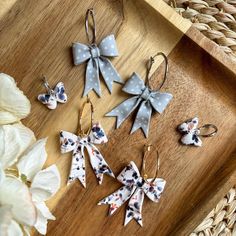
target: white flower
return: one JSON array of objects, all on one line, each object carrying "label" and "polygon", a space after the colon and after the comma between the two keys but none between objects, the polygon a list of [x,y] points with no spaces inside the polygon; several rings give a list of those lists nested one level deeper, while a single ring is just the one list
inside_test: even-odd
[{"label": "white flower", "polygon": [[6,74],[2,73],[0,73],[0,125],[5,124],[9,124],[13,123],[18,122],[23,118],[25,118],[30,112],[31,106],[29,101],[22,91],[17,87],[15,82],[13,78]]},{"label": "white flower", "polygon": [[57,167],[53,165],[45,169],[41,170],[46,160],[47,156],[45,148],[46,143],[46,139],[41,139],[35,143],[32,147],[28,149],[22,158],[21,157],[18,163],[17,162],[17,167],[21,175],[23,174],[27,180],[31,182],[30,190],[32,197],[33,202],[36,207],[37,211],[37,218],[36,222],[34,226],[41,234],[45,235],[47,230],[47,220],[55,220],[55,217],[51,213],[47,207],[45,201],[52,197],[58,190],[60,186],[60,176]]},{"label": "white flower", "polygon": [[[16,125],[12,125],[0,126],[0,130],[3,129],[2,138],[0,132],[0,139],[6,137],[6,141],[4,145],[0,145],[0,165],[6,169],[17,161],[16,166],[18,170],[19,179],[13,176],[6,176],[2,167],[0,169],[0,218],[2,223],[0,225],[0,232],[3,232],[3,229],[6,228],[5,235],[10,236],[19,236],[23,235],[22,231],[19,225],[21,225],[27,234],[27,227],[23,226],[34,226],[40,233],[45,235],[47,230],[47,224],[48,220],[55,220],[55,218],[44,203],[57,192],[60,186],[60,176],[56,165],[49,166],[48,168],[42,170],[47,158],[47,155],[45,147],[47,139],[42,139],[38,141],[26,148],[34,139],[34,135],[30,133],[28,129],[22,125],[18,124]],[[19,135],[18,139],[14,137],[21,143],[17,145],[17,141],[15,145],[11,148],[7,145],[12,145],[8,137],[17,136]],[[22,136],[18,128],[22,129],[24,134],[28,132],[32,137],[24,140],[24,135]],[[8,128],[10,132],[5,132]],[[30,187],[23,183],[26,182]]]},{"label": "white flower", "polygon": [[28,187],[18,179],[14,177],[6,176],[0,164],[0,229],[1,235],[6,236],[4,235],[11,236],[23,236],[23,233],[21,229],[20,225],[32,226],[35,225],[36,219],[36,208],[32,200],[31,194]]},{"label": "white flower", "polygon": [[[29,101],[22,91],[18,89],[13,78],[0,72],[0,236],[17,236],[30,235],[30,227],[34,226],[41,234],[46,234],[48,220],[55,220],[55,218],[46,206],[45,201],[51,197],[58,191],[60,184],[60,176],[57,167],[53,165],[43,170],[41,170],[47,158],[47,154],[45,149],[46,139],[36,141],[34,133],[19,122],[29,114],[31,106]],[[16,164],[19,173],[15,172],[11,173],[10,167]],[[3,171],[5,170],[7,174]]]},{"label": "white flower", "polygon": [[16,163],[17,160],[28,147],[34,142],[35,142],[35,138],[34,134],[30,129],[19,123],[18,124],[10,125],[4,125],[0,126],[0,161],[3,167],[3,169],[5,169],[12,165]]}]

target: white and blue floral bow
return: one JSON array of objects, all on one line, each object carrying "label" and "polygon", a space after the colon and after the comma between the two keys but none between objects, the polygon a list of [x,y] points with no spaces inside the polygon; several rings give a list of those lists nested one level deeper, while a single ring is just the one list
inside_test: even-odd
[{"label": "white and blue floral bow", "polygon": [[115,177],[112,171],[104,159],[102,155],[99,151],[94,144],[100,144],[105,143],[108,141],[104,131],[99,123],[95,123],[92,127],[90,134],[86,136],[82,137],[76,135],[72,133],[65,131],[61,131],[60,133],[61,153],[65,153],[73,151],[73,157],[71,165],[71,168],[68,180],[68,184],[76,179],[80,179],[79,180],[84,187],[86,187],[85,174],[85,158],[84,149],[86,149],[88,153],[90,160],[91,165],[98,180],[99,184],[102,184],[103,179],[103,175],[106,174],[114,178]]},{"label": "white and blue floral bow", "polygon": [[158,202],[164,189],[166,182],[165,180],[160,178],[150,179],[145,180],[141,176],[137,167],[134,162],[130,162],[130,164],[124,168],[122,172],[118,175],[117,179],[124,185],[119,189],[99,202],[98,205],[106,204],[110,205],[109,215],[111,215],[124,203],[128,200],[130,200],[126,209],[126,213],[124,225],[127,225],[133,218],[143,227],[142,218],[142,207],[145,194],[151,201]]},{"label": "white and blue floral bow", "polygon": [[[104,79],[105,83],[108,88],[110,93],[112,92],[113,81],[120,83],[124,83],[123,82],[119,74],[113,66],[109,59],[107,57],[118,57],[118,52],[114,35],[110,35],[106,37],[101,41],[99,45],[96,44],[96,28],[94,16],[94,9],[88,9],[86,15],[86,19],[85,23],[86,33],[88,38],[89,44],[87,45],[77,42],[72,44],[73,58],[75,66],[88,61],[87,65],[86,74],[85,86],[83,96],[86,96],[92,89],[101,97],[101,90],[99,76],[99,71]],[[91,41],[88,31],[88,16],[90,15],[92,16],[93,24],[93,35]]]},{"label": "white and blue floral bow", "polygon": [[152,113],[153,109],[157,112],[162,113],[172,98],[172,94],[168,93],[162,93],[158,91],[153,90],[152,91],[148,85],[145,85],[144,81],[140,78],[138,74],[134,73],[131,77],[126,83],[122,90],[125,92],[134,96],[124,101],[116,107],[113,110],[106,114],[106,116],[117,116],[116,128],[118,128],[133,111],[139,106],[138,110],[131,132],[132,133],[141,128],[145,136],[148,137],[149,126]]}]

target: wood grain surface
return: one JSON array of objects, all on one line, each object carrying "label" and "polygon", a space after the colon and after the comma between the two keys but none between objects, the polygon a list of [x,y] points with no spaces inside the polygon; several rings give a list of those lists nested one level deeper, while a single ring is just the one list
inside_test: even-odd
[{"label": "wood grain surface", "polygon": [[[190,28],[190,23],[184,20],[162,1],[146,0],[130,0],[126,1],[110,0],[87,1],[35,0],[30,1],[22,0],[7,6],[9,10],[1,11],[0,32],[1,57],[0,70],[13,76],[17,81],[19,86],[29,98],[32,104],[31,115],[22,122],[33,130],[38,138],[48,136],[48,165],[56,163],[62,175],[62,187],[57,195],[48,204],[58,219],[49,223],[48,235],[58,236],[63,235],[83,236],[98,235],[156,235],[160,236],[188,235],[235,182],[235,173],[236,163],[234,158],[236,135],[236,93],[235,68],[211,41],[206,41],[205,37]],[[108,207],[95,205],[99,200],[118,188],[120,184],[114,179],[105,176],[103,186],[98,186],[89,164],[87,163],[87,186],[85,190],[77,181],[67,188],[66,181],[70,167],[71,154],[60,155],[59,144],[59,133],[60,129],[77,132],[78,111],[84,101],[81,97],[84,84],[85,65],[73,67],[70,43],[77,41],[87,43],[84,28],[84,14],[89,7],[95,7],[97,21],[98,41],[112,32],[116,35],[120,56],[112,61],[125,81],[135,71],[145,77],[145,61],[158,51],[162,51],[168,55],[169,63],[168,81],[162,89],[175,95],[163,114],[154,114],[151,123],[150,138],[146,141],[140,130],[129,136],[129,132],[134,116],[130,117],[118,130],[114,130],[115,118],[104,118],[104,114],[126,97],[121,91],[121,85],[115,85],[111,96],[102,82],[102,100],[92,93],[90,96],[95,106],[95,118],[101,122],[109,136],[109,142],[99,147],[116,175],[133,159],[139,167],[141,163],[143,145],[147,142],[152,143],[159,151],[161,159],[161,167],[160,176],[167,180],[167,187],[158,205],[145,198],[143,210],[143,229],[134,220],[125,227],[123,225],[125,206],[121,207],[113,217],[107,217]],[[180,136],[176,130],[177,125],[185,120],[198,115],[201,125],[205,123],[213,123],[220,129],[216,137],[203,139],[203,148],[198,148],[182,146],[178,141]],[[69,98],[68,103],[60,106],[54,111],[49,111],[36,101],[36,96],[44,90],[40,81],[41,74],[45,74],[53,87],[58,81],[64,81]],[[162,66],[152,75],[152,84],[155,87],[161,82]],[[155,172],[155,158],[150,158],[149,167],[150,174]],[[155,64],[154,71],[161,62]]]}]

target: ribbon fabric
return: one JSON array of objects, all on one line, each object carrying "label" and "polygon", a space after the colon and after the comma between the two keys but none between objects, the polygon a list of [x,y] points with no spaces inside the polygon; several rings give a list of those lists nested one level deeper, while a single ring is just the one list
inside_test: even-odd
[{"label": "ribbon fabric", "polygon": [[72,44],[72,47],[74,64],[77,65],[84,63],[86,61],[88,61],[87,65],[86,74],[85,88],[84,89],[83,96],[86,96],[90,90],[94,90],[100,97],[101,95],[101,91],[99,77],[99,70],[104,79],[105,83],[108,88],[110,93],[112,92],[112,87],[113,81],[120,83],[124,83],[116,70],[113,66],[109,59],[105,57],[118,57],[118,52],[114,35],[110,35],[105,37],[98,46],[96,44],[88,45],[82,44],[77,42]]},{"label": "ribbon fabric", "polygon": [[172,94],[166,93],[162,93],[158,91],[151,90],[148,86],[145,85],[143,81],[138,74],[134,73],[131,77],[126,83],[122,90],[127,93],[134,96],[124,101],[116,107],[110,112],[105,115],[108,116],[116,116],[117,118],[116,128],[118,128],[131,113],[139,106],[139,107],[134,123],[132,127],[131,132],[132,133],[141,128],[145,136],[148,137],[149,126],[152,113],[153,109],[157,112],[162,113],[172,98]]},{"label": "ribbon fabric", "polygon": [[85,174],[85,160],[84,149],[86,149],[88,153],[91,165],[98,180],[99,184],[102,184],[103,178],[103,173],[115,178],[114,174],[104,159],[102,155],[99,151],[94,144],[99,144],[106,143],[108,140],[102,127],[98,124],[94,124],[89,135],[84,137],[81,137],[69,132],[65,131],[61,131],[60,133],[61,153],[65,153],[73,151],[73,157],[71,165],[71,168],[68,180],[68,185],[77,178],[85,188],[86,187]]},{"label": "ribbon fabric", "polygon": [[125,220],[124,225],[127,225],[133,218],[143,227],[142,218],[142,207],[145,194],[151,201],[158,202],[163,191],[165,186],[166,181],[160,178],[156,178],[153,182],[153,179],[147,179],[146,181],[141,177],[138,169],[134,162],[130,162],[130,164],[124,168],[122,172],[118,175],[117,179],[124,185],[119,189],[117,191],[106,197],[98,203],[98,205],[109,204],[110,206],[109,211],[109,215],[111,215],[124,203],[129,200],[128,207],[127,205]]}]

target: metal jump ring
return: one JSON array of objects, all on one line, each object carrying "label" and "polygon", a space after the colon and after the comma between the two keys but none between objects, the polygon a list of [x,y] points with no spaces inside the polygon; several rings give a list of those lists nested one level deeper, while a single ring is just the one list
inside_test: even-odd
[{"label": "metal jump ring", "polygon": [[148,62],[147,68],[146,79],[146,83],[149,87],[150,73],[151,69],[155,61],[155,58],[158,56],[162,56],[164,58],[165,64],[165,69],[164,78],[161,84],[157,90],[160,90],[163,86],[167,78],[168,66],[168,59],[166,55],[162,52],[158,52],[158,53],[151,57],[150,58]]},{"label": "metal jump ring", "polygon": [[42,79],[44,87],[46,88],[47,92],[51,94],[53,91],[49,84],[45,75],[42,75]]},{"label": "metal jump ring", "polygon": [[[148,144],[149,145],[145,145],[144,148],[144,153],[142,163],[142,172],[144,180],[147,181],[148,177],[148,175],[146,173],[146,163],[147,153],[150,152],[152,145]],[[151,183],[155,181],[155,180],[158,176],[158,174],[160,167],[160,162],[159,153],[157,150],[157,166],[155,176],[152,180]]]},{"label": "metal jump ring", "polygon": [[[78,129],[79,127],[79,135],[84,136],[90,135],[89,134],[92,128],[93,122],[93,118],[94,108],[92,103],[89,97],[88,96],[87,94],[87,101],[82,105],[82,109],[80,110],[79,117],[79,122],[78,127],[79,125]],[[89,104],[90,106],[90,113],[91,111],[90,117],[91,121],[90,119],[90,126],[88,130],[87,131],[86,133],[82,128],[82,118],[85,106]]]},{"label": "metal jump ring", "polygon": [[211,124],[206,124],[198,128],[199,132],[201,132],[201,129],[206,129],[213,128],[213,131],[211,133],[207,134],[201,134],[201,133],[197,136],[206,137],[211,137],[215,135],[218,131],[218,129],[215,125]]},{"label": "metal jump ring", "polygon": [[[93,8],[91,8],[87,10],[85,20],[85,28],[88,41],[91,44],[95,44],[96,42],[96,24],[94,15],[94,11]],[[89,17],[90,15],[92,19],[92,23],[93,25],[91,26],[92,30],[92,38],[90,37],[89,30]]]}]

